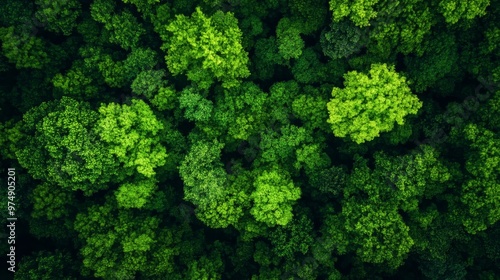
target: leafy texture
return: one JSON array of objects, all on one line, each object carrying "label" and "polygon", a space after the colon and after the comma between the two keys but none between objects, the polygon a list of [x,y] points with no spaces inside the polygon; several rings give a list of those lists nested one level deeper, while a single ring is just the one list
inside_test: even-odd
[{"label": "leafy texture", "polygon": [[201,88],[207,88],[216,81],[220,81],[224,87],[230,88],[238,85],[238,79],[247,77],[250,74],[247,67],[248,61],[248,55],[243,49],[241,42],[241,32],[238,26],[236,18],[230,13],[223,13],[219,11],[209,18],[199,8],[189,17],[179,15],[166,27],[171,34],[169,41],[165,43],[163,47],[168,53],[165,58],[169,69],[174,75],[181,74],[186,74],[189,80],[193,81]]},{"label": "leafy texture", "polygon": [[357,143],[362,143],[373,139],[383,132],[392,130],[395,122],[401,125],[404,123],[404,117],[409,114],[416,114],[422,103],[411,92],[406,82],[406,79],[394,71],[394,67],[389,67],[384,64],[376,64],[371,67],[368,75],[354,71],[349,72],[344,76],[345,80],[345,89],[335,88],[331,91],[333,97],[327,105],[329,116],[328,122],[332,125],[332,129],[335,135],[339,137],[343,137],[348,136]]},{"label": "leafy texture", "polygon": [[108,152],[123,164],[124,172],[129,175],[136,170],[141,175],[151,178],[156,174],[154,169],[165,164],[167,156],[165,148],[158,142],[160,141],[158,133],[163,129],[163,125],[155,116],[148,105],[141,100],[132,100],[132,105],[119,105],[114,102],[99,108],[100,117],[96,127],[96,131],[104,142],[108,144]]}]

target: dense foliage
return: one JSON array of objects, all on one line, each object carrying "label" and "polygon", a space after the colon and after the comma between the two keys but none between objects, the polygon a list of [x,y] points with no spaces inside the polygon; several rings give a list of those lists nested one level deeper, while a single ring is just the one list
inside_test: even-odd
[{"label": "dense foliage", "polygon": [[[2,168],[2,205],[7,205],[6,168],[16,168],[16,273],[2,269],[0,279],[193,279],[310,279],[500,279],[500,0],[352,0],[12,0],[0,2],[0,164]],[[4,265],[10,246],[4,237],[0,245]],[[0,209],[2,220],[7,220],[7,206]]]}]

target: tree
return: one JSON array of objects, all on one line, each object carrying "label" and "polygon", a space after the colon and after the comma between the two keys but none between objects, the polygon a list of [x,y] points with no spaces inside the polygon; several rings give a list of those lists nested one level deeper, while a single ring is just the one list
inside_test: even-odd
[{"label": "tree", "polygon": [[95,204],[91,206],[84,212],[78,214],[74,223],[74,228],[79,234],[79,238],[83,243],[80,252],[83,258],[84,273],[88,274],[92,273],[96,277],[111,279],[133,279],[139,272],[148,275],[152,273],[165,275],[174,271],[173,258],[179,254],[177,245],[180,241],[182,230],[170,228],[159,228],[159,217],[153,217],[145,212],[137,212],[130,210],[117,210],[117,206],[113,196],[107,196],[104,205]]},{"label": "tree", "polygon": [[33,209],[30,215],[34,218],[45,217],[49,220],[52,220],[69,216],[71,211],[70,207],[76,203],[74,192],[73,191],[61,188],[48,182],[44,182],[33,189],[33,190],[30,196],[33,204]]},{"label": "tree", "polygon": [[70,70],[64,74],[58,73],[53,77],[52,82],[55,89],[61,91],[62,95],[66,95],[76,99],[82,99],[87,100],[96,96],[99,92],[103,90],[101,85],[99,83],[99,78],[93,70],[88,68],[84,63],[83,60],[75,61],[75,62]]},{"label": "tree", "polygon": [[49,60],[45,47],[46,42],[39,38],[32,35],[25,31],[21,31],[13,26],[9,27],[0,27],[0,38],[2,42],[2,50],[4,55],[8,58],[9,62],[15,63],[17,69],[28,68],[41,69]]},{"label": "tree", "polygon": [[240,219],[247,213],[251,203],[249,196],[252,189],[252,174],[250,171],[243,169],[240,163],[236,162],[231,167],[224,170],[221,163],[218,159],[222,145],[215,141],[212,143],[204,141],[199,141],[189,152],[180,166],[179,171],[184,182],[184,199],[191,202],[197,206],[195,212],[197,218],[211,228],[225,228],[231,225],[236,226],[240,226]]},{"label": "tree", "polygon": [[255,83],[247,82],[243,82],[241,86],[228,89],[222,89],[217,92],[214,110],[214,117],[215,123],[219,126],[222,131],[227,131],[227,144],[236,140],[248,140],[252,135],[256,135],[263,130],[266,124],[265,104],[268,97]]},{"label": "tree", "polygon": [[94,131],[94,126],[99,118],[98,113],[92,110],[88,103],[78,101],[64,96],[60,101],[45,102],[27,112],[23,117],[22,138],[17,147],[16,156],[22,166],[27,169],[34,178],[45,180],[71,190],[82,190],[85,194],[89,195],[97,191],[108,187],[107,183],[116,180],[117,172],[117,164],[111,155],[106,152],[106,146]]},{"label": "tree", "polygon": [[326,132],[330,132],[330,127],[326,121],[328,118],[328,111],[324,109],[328,101],[325,93],[330,94],[330,87],[317,88],[312,86],[305,86],[300,94],[296,96],[292,104],[292,112],[295,117],[302,121],[303,126],[308,129],[320,129]]},{"label": "tree", "polygon": [[374,158],[374,166],[371,170],[367,165],[367,160],[356,155],[353,170],[347,180],[347,184],[343,189],[344,198],[341,203],[342,211],[340,215],[328,215],[326,230],[330,236],[326,243],[327,247],[337,250],[341,254],[351,250],[355,251],[357,256],[364,262],[377,263],[385,263],[394,268],[400,266],[411,250],[415,246],[431,249],[428,245],[434,237],[425,233],[433,218],[433,206],[419,205],[424,197],[429,200],[444,193],[446,189],[452,182],[452,173],[447,164],[440,161],[438,152],[429,146],[422,146],[420,151],[400,157],[389,156],[384,153],[375,153]]},{"label": "tree", "polygon": [[269,96],[267,100],[266,108],[270,112],[269,116],[270,118],[269,122],[275,126],[279,124],[285,125],[290,123],[290,121],[293,117],[293,104],[294,100],[300,92],[300,87],[298,83],[293,80],[288,81],[275,83],[270,87],[269,92]]},{"label": "tree", "polygon": [[320,62],[318,54],[311,48],[306,48],[299,57],[294,64],[292,68],[292,72],[294,76],[295,80],[301,83],[309,84],[316,83],[320,83],[328,81],[329,77],[329,66]]},{"label": "tree", "polygon": [[303,40],[300,35],[301,28],[300,27],[300,23],[292,20],[288,18],[284,17],[279,22],[276,31],[277,41],[279,53],[286,61],[292,58],[297,58],[301,55],[304,48],[305,44]]},{"label": "tree", "polygon": [[254,55],[252,58],[252,75],[261,80],[267,80],[271,78],[274,74],[276,65],[281,65],[285,64],[285,60],[279,52],[278,42],[275,37],[268,37],[259,39],[255,42],[254,51]]},{"label": "tree", "polygon": [[107,144],[107,152],[111,155],[119,162],[123,164],[123,172],[129,176],[136,172],[148,178],[153,178],[156,173],[154,169],[165,164],[167,156],[166,150],[160,143],[159,132],[163,129],[163,125],[156,117],[151,109],[144,101],[135,99],[131,101],[131,105],[120,105],[115,103],[111,103],[107,105],[102,105],[99,109],[100,116],[96,125],[95,132],[99,135],[103,142]]},{"label": "tree", "polygon": [[306,174],[312,174],[330,165],[330,158],[322,150],[319,144],[307,144],[302,146],[302,148],[296,150],[296,155],[297,159],[294,165],[296,169],[304,168]]},{"label": "tree", "polygon": [[332,59],[346,58],[360,51],[363,45],[364,34],[362,30],[349,21],[340,21],[342,22],[330,24],[329,28],[324,30],[321,34],[320,42],[324,54]]},{"label": "tree", "polygon": [[198,122],[205,122],[211,119],[213,108],[213,102],[205,98],[193,88],[184,89],[179,97],[179,107],[186,110],[184,115],[187,120]]},{"label": "tree", "polygon": [[500,184],[498,176],[500,169],[500,154],[498,148],[498,141],[493,132],[473,124],[468,124],[463,131],[467,140],[472,142],[470,145],[471,150],[468,155],[465,165],[466,169],[473,176],[462,184],[462,193],[461,200],[465,205],[468,213],[463,218],[463,224],[468,232],[474,234],[485,229],[500,220],[500,213],[495,205],[500,197],[498,191]]},{"label": "tree", "polygon": [[301,159],[301,154],[304,150],[300,149],[312,141],[312,136],[305,128],[292,125],[285,125],[281,127],[281,134],[275,131],[269,130],[261,133],[261,140],[259,144],[261,151],[260,157],[256,160],[255,164],[278,163],[282,166],[292,166],[298,156],[300,163]]},{"label": "tree", "polygon": [[300,198],[301,191],[292,181],[286,171],[275,169],[271,169],[271,171],[262,171],[256,178],[254,182],[255,191],[250,196],[254,203],[254,205],[250,211],[250,212],[257,221],[266,223],[270,227],[277,225],[286,225],[291,221],[293,216],[292,211],[292,206],[294,202]]},{"label": "tree", "polygon": [[277,227],[272,230],[269,237],[273,246],[272,249],[277,256],[293,259],[296,253],[300,253],[304,255],[308,252],[314,241],[312,231],[313,227],[313,223],[306,215],[302,214],[294,219],[284,227]]},{"label": "tree", "polygon": [[165,70],[146,70],[139,73],[133,81],[131,86],[132,92],[138,95],[143,95],[149,99],[153,99],[153,96],[158,93],[159,89],[166,84],[164,79],[166,75]]},{"label": "tree", "polygon": [[364,261],[374,263],[386,263],[395,268],[401,265],[414,243],[413,239],[409,235],[409,228],[404,222],[400,214],[394,209],[389,209],[381,205],[373,204],[367,204],[357,200],[352,199],[345,202],[342,210],[346,217],[346,229],[348,233],[353,234],[352,242],[355,244],[357,255]]},{"label": "tree", "polygon": [[[11,176],[0,198],[0,203],[16,210],[16,244],[0,243],[0,250],[12,251],[10,247],[16,245],[16,279],[254,279],[305,279],[497,279],[500,260],[500,138],[500,0],[195,0],[52,0],[0,0],[0,167],[3,176],[15,173],[15,193]],[[0,232],[0,239],[13,233],[11,224]],[[15,215],[3,210],[0,218],[6,219]],[[39,245],[29,247],[35,238]]]},{"label": "tree", "polygon": [[288,4],[290,8],[290,11],[294,20],[300,22],[301,29],[301,33],[305,35],[309,35],[314,32],[321,28],[327,18],[328,11],[328,7],[325,1],[319,0],[309,0],[305,1],[301,0],[291,0]]},{"label": "tree", "polygon": [[262,20],[254,14],[252,14],[242,20],[240,25],[242,32],[242,44],[245,49],[250,49],[248,48],[253,47],[256,41],[256,38],[264,32],[264,28]]},{"label": "tree", "polygon": [[188,153],[179,167],[179,172],[184,184],[184,199],[191,202],[196,205],[210,204],[211,201],[217,201],[222,197],[227,179],[225,170],[224,170],[220,161],[220,153],[224,145],[215,140],[212,142],[204,141],[200,141],[192,145]]},{"label": "tree", "polygon": [[[438,22],[436,13],[431,13],[432,8],[427,2],[408,0],[410,1],[390,2],[375,0],[362,0],[352,3],[342,0],[330,1],[330,8],[333,12],[333,27],[341,21],[341,26],[345,24],[347,19],[357,27],[362,28],[369,32],[370,40],[366,42],[369,55],[375,55],[378,59],[373,60],[372,63],[378,62],[382,59],[386,62],[396,52],[407,54],[414,52],[420,55],[422,54],[421,45],[425,40],[426,36],[430,35],[432,26]],[[344,44],[345,40],[340,40],[341,43],[333,43],[342,46],[347,49],[357,46],[348,42]],[[339,35],[349,30],[356,30],[352,28],[346,28],[349,24],[340,29],[341,33]],[[357,38],[354,35],[352,39]]]},{"label": "tree", "polygon": [[98,68],[104,78],[105,82],[111,87],[118,88],[130,86],[134,80],[142,71],[151,70],[157,63],[157,53],[149,48],[145,49],[137,48],[130,52],[125,60],[115,62],[112,57],[108,54],[99,55],[95,57]]},{"label": "tree", "polygon": [[439,34],[430,40],[424,43],[425,52],[422,57],[407,57],[405,62],[409,71],[407,71],[409,78],[413,82],[411,86],[415,89],[415,92],[419,93],[424,91],[438,82],[439,80],[452,73],[456,76],[459,72],[458,67],[458,54],[457,45],[454,39],[454,36],[449,34]]},{"label": "tree", "polygon": [[137,11],[141,13],[143,18],[146,19],[150,19],[154,16],[155,12],[155,8],[159,6],[156,4],[160,2],[160,0],[122,0],[122,2],[127,3],[133,4],[137,9]]},{"label": "tree", "polygon": [[344,137],[348,136],[354,141],[359,144],[373,139],[378,136],[382,132],[392,130],[395,122],[401,125],[404,123],[404,117],[409,114],[416,114],[418,110],[422,105],[416,96],[412,95],[405,78],[396,73],[393,67],[389,67],[385,64],[373,64],[368,75],[355,71],[351,71],[345,74],[345,89],[334,87],[332,93],[333,98],[327,105],[329,113],[328,124],[329,122],[336,137]]},{"label": "tree", "polygon": [[119,207],[130,208],[141,208],[145,206],[152,198],[152,196],[157,187],[157,182],[154,180],[148,179],[150,180],[137,180],[132,182],[128,182],[121,185],[115,193],[116,199]]},{"label": "tree", "polygon": [[126,50],[135,49],[133,48],[139,47],[139,42],[140,38],[145,32],[145,30],[134,15],[130,12],[125,10],[121,14],[117,15],[113,15],[110,22],[104,22],[104,26],[107,30],[111,31],[110,42],[115,43],[119,45]]},{"label": "tree", "polygon": [[198,7],[190,18],[183,15],[177,15],[175,20],[166,27],[171,34],[168,41],[161,47],[168,52],[165,59],[170,72],[174,75],[186,74],[188,79],[195,83],[202,89],[208,89],[216,80],[222,82],[222,86],[228,88],[239,85],[239,79],[247,77],[251,74],[247,68],[248,62],[248,55],[243,49],[241,42],[242,35],[236,19],[232,13],[223,13],[219,11],[209,18]]},{"label": "tree", "polygon": [[39,279],[43,280],[56,279],[64,279],[73,280],[77,278],[79,266],[69,252],[56,250],[55,252],[47,251],[38,251],[31,255],[24,257],[20,263],[19,270],[15,272],[13,280],[32,280]]},{"label": "tree", "polygon": [[221,279],[221,273],[224,267],[224,264],[222,260],[220,252],[214,252],[207,256],[203,256],[197,260],[195,260],[188,265],[188,270],[187,270],[185,279],[195,280],[200,279]]},{"label": "tree", "polygon": [[143,27],[132,14],[129,10],[125,9],[119,14],[114,13],[115,5],[114,1],[104,0],[97,0],[92,3],[90,7],[91,16],[94,20],[103,24],[105,29],[110,32],[109,41],[112,43],[116,43],[126,50],[130,50],[139,47],[139,38],[145,33],[145,29]]},{"label": "tree", "polygon": [[361,27],[370,26],[370,20],[376,17],[377,13],[373,7],[380,1],[378,0],[357,0],[351,3],[346,0],[330,0],[329,3],[330,9],[333,14],[333,22],[338,22],[344,18],[349,17],[357,26]]},{"label": "tree", "polygon": [[132,92],[138,95],[143,95],[150,101],[153,106],[162,111],[174,108],[176,104],[177,94],[173,86],[169,86],[165,78],[166,74],[164,70],[146,70],[139,73],[133,81],[131,86]]},{"label": "tree", "polygon": [[439,11],[444,17],[447,23],[453,24],[457,23],[461,19],[471,20],[476,17],[486,15],[486,8],[490,5],[490,0],[479,0],[467,2],[456,1],[450,0],[443,0],[439,2]]},{"label": "tree", "polygon": [[16,157],[15,153],[17,149],[17,143],[19,143],[23,137],[22,130],[22,122],[15,122],[14,120],[10,120],[5,123],[0,123],[0,157],[4,159],[4,160],[9,159],[15,159]]},{"label": "tree", "polygon": [[50,1],[44,0],[36,0],[35,2],[39,8],[35,14],[38,20],[43,24],[46,29],[54,32],[61,33],[66,36],[69,36],[72,32],[76,25],[76,21],[81,13],[81,5],[78,1],[74,0],[67,1],[65,0]]}]

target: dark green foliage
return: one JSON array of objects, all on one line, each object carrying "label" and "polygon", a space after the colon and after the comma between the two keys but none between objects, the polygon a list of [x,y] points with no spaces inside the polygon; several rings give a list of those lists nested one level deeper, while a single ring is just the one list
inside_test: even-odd
[{"label": "dark green foliage", "polygon": [[457,46],[452,35],[446,34],[440,34],[424,44],[425,51],[422,57],[408,57],[406,62],[408,69],[408,73],[412,80],[414,81],[413,86],[416,92],[422,92],[450,73],[455,75],[459,74],[457,62],[458,57],[457,52]]},{"label": "dark green foliage", "polygon": [[58,279],[66,279],[71,280],[78,279],[77,275],[79,268],[79,263],[67,252],[63,252],[57,251],[53,252],[43,251],[39,251],[32,255],[24,257],[18,271],[16,271],[14,278],[16,280],[32,280],[39,279],[43,280]]},{"label": "dark green foliage", "polygon": [[[0,274],[0,279],[170,279],[175,280],[250,279],[254,280],[329,279],[498,279],[500,275],[500,190],[500,0],[405,0],[393,1],[371,0],[89,0],[4,0],[0,2],[0,157],[3,189],[0,203],[15,208],[17,242],[11,245],[7,226],[0,234],[2,252],[16,251],[15,275]],[[6,168],[16,168],[15,193],[6,187],[12,183]],[[3,208],[0,217],[6,221],[10,213]]]},{"label": "dark green foliage", "polygon": [[329,28],[323,31],[321,35],[321,40],[320,40],[322,48],[324,54],[332,59],[346,58],[355,53],[359,51],[363,45],[363,33],[361,29],[350,22],[346,21],[342,21],[342,22],[330,24]]},{"label": "dark green foliage", "polygon": [[253,73],[255,77],[261,80],[268,80],[274,75],[275,71],[275,64],[284,64],[285,62],[284,58],[280,55],[277,42],[275,37],[270,37],[259,39],[255,44],[255,54],[252,60],[255,63],[252,65],[254,69]]},{"label": "dark green foliage", "polygon": [[58,73],[53,77],[52,82],[56,92],[60,91],[61,95],[65,95],[77,99],[89,99],[95,97],[99,94],[99,91],[103,90],[100,81],[100,77],[95,74],[97,74],[94,69],[87,67],[83,60],[77,60],[70,70],[64,74]]},{"label": "dark green foliage", "polygon": [[105,82],[111,87],[117,88],[129,86],[137,76],[137,75],[143,71],[150,70],[158,63],[157,53],[150,49],[137,48],[130,53],[125,60],[115,62],[109,54],[98,58],[98,68],[104,78]]},{"label": "dark green foliage", "polygon": [[81,12],[81,4],[76,0],[69,0],[71,1],[63,0],[52,1],[42,0],[36,0],[35,2],[37,6],[37,12],[35,13],[36,17],[45,28],[50,31],[55,32],[61,33],[67,36],[71,34],[76,25],[76,21],[79,16]]},{"label": "dark green foliage", "polygon": [[45,49],[46,42],[39,38],[34,36],[27,31],[21,30],[13,26],[9,27],[0,27],[0,38],[2,42],[2,47],[3,55],[8,58],[9,62],[14,63],[18,69],[27,68],[41,69],[48,62],[49,58]]},{"label": "dark green foliage", "polygon": [[306,254],[313,242],[312,229],[312,221],[304,215],[298,217],[291,223],[283,227],[276,228],[270,235],[270,239],[273,246],[273,250],[277,256],[292,259],[295,253],[299,253]]},{"label": "dark green foliage", "polygon": [[288,3],[292,17],[296,20],[301,23],[301,31],[304,35],[308,35],[316,31],[321,28],[326,21],[328,10],[327,6],[326,1],[320,0],[290,0]]},{"label": "dark green foliage", "polygon": [[144,212],[140,214],[127,210],[117,210],[112,198],[107,196],[107,202],[103,205],[93,205],[84,212],[77,214],[74,225],[75,229],[79,234],[79,238],[84,242],[80,252],[83,258],[83,265],[96,277],[119,279],[131,279],[139,272],[147,275],[173,272],[173,257],[179,253],[173,245],[179,242],[180,231],[175,232],[170,229],[159,229],[159,217],[149,217]]}]

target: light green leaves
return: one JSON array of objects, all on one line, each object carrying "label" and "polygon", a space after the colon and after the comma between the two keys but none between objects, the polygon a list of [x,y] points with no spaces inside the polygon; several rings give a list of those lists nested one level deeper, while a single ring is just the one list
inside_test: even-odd
[{"label": "light green leaves", "polygon": [[163,45],[163,49],[167,51],[166,62],[169,69],[174,75],[182,74],[186,74],[189,80],[197,84],[200,88],[205,89],[209,88],[216,80],[222,82],[222,86],[228,88],[239,85],[239,79],[247,77],[251,74],[247,68],[248,60],[248,55],[243,49],[241,42],[242,34],[238,26],[236,18],[230,13],[225,14],[219,11],[215,13],[212,17],[207,17],[198,7],[191,17],[187,17],[183,15],[177,15],[176,19],[169,24],[166,28],[171,34],[170,39]]},{"label": "light green leaves", "polygon": [[389,67],[385,64],[373,64],[368,75],[354,71],[349,72],[344,75],[345,81],[345,89],[333,88],[332,93],[333,98],[327,105],[329,113],[329,118],[327,122],[331,124],[334,134],[338,137],[344,137],[348,136],[354,141],[359,144],[373,139],[378,136],[383,132],[392,130],[395,122],[401,125],[404,123],[404,117],[409,114],[416,114],[418,110],[422,105],[418,98],[412,94],[406,82],[406,79],[395,72],[394,67]]},{"label": "light green leaves", "polygon": [[98,112],[102,115],[97,124],[96,131],[100,136],[102,140],[109,144],[109,153],[115,156],[120,161],[128,174],[134,169],[139,173],[150,178],[156,174],[154,169],[165,164],[167,155],[165,149],[159,142],[160,140],[158,134],[163,128],[163,124],[158,120],[148,105],[141,100],[132,100],[132,105],[119,105],[115,103],[111,103],[100,107]]},{"label": "light green leaves", "polygon": [[376,17],[378,13],[374,10],[373,6],[379,2],[379,0],[357,0],[353,1],[343,0],[329,0],[330,9],[333,14],[333,21],[338,22],[344,18],[349,17],[357,26],[362,27],[370,25],[370,20]]},{"label": "light green leaves", "polygon": [[125,208],[141,208],[149,201],[153,199],[151,196],[157,187],[155,180],[143,180],[139,181],[134,181],[125,183],[121,185],[118,189],[115,194],[118,205]]},{"label": "light green leaves", "polygon": [[453,24],[458,22],[462,18],[470,20],[474,19],[475,17],[482,16],[486,14],[486,8],[490,5],[490,0],[479,0],[467,1],[447,0],[443,0],[439,2],[439,10],[443,15],[447,23]]},{"label": "light green leaves", "polygon": [[292,206],[295,201],[299,199],[301,195],[301,191],[299,187],[295,186],[293,182],[285,171],[275,169],[268,171],[263,171],[256,179],[254,183],[255,190],[250,196],[254,203],[254,205],[250,211],[250,212],[257,221],[266,223],[268,226],[281,225],[285,225],[289,223],[293,217],[292,210]]}]

